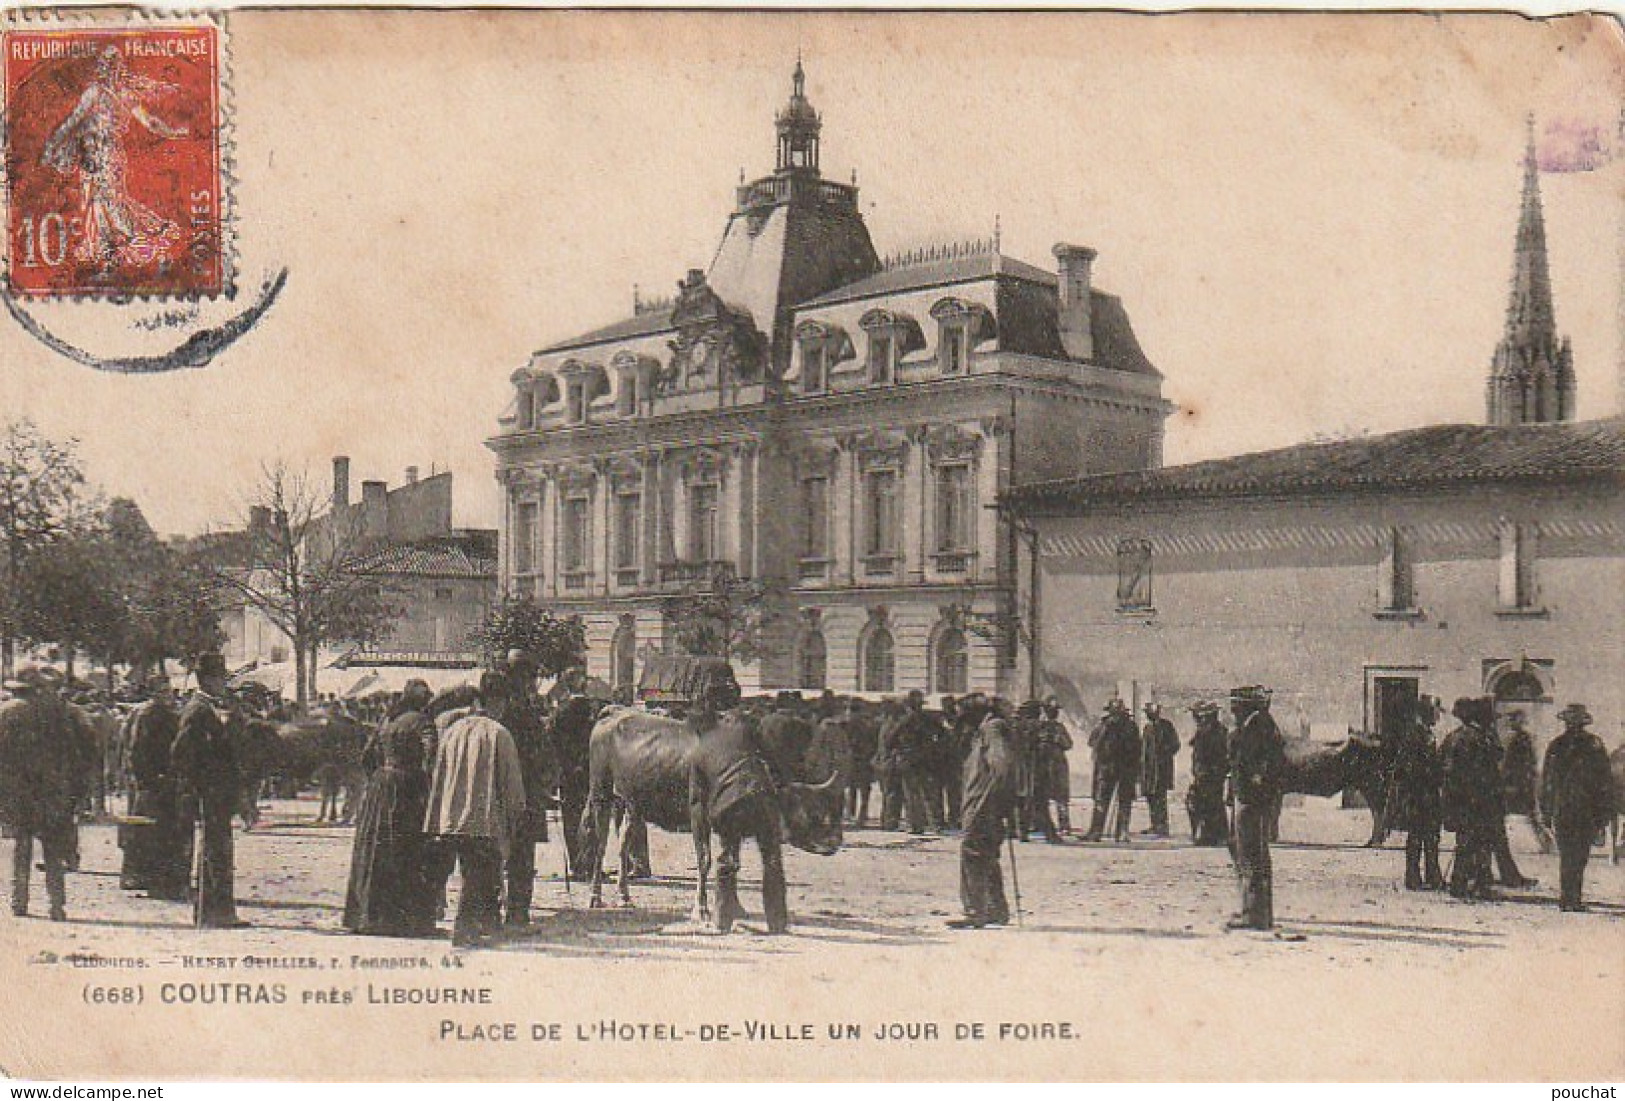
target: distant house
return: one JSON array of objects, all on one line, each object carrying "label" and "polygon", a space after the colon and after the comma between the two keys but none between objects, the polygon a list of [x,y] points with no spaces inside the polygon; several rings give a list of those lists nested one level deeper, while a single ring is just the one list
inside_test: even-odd
[{"label": "distant house", "polygon": [[[453,475],[448,471],[419,479],[416,468],[408,468],[404,484],[392,490],[384,481],[364,481],[360,501],[351,501],[348,457],[334,458],[332,508],[312,525],[306,540],[340,542],[344,555],[377,580],[389,604],[399,613],[386,637],[370,648],[330,646],[321,655],[318,690],[343,692],[370,670],[369,686],[397,688],[409,670],[472,670],[478,662],[469,638],[485,617],[496,592],[496,531],[453,527]],[[291,640],[251,608],[236,601],[223,611],[227,663],[234,668],[281,666],[292,661]],[[239,558],[247,569],[254,524],[270,524],[268,511],[255,509],[248,530],[209,536],[223,556]]]}]

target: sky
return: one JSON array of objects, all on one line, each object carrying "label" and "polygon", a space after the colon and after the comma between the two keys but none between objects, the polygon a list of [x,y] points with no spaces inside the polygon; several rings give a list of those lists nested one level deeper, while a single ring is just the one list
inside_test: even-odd
[{"label": "sky", "polygon": [[[288,286],[261,324],[204,369],[143,376],[107,375],[60,358],[0,318],[0,416],[30,415],[51,435],[77,437],[89,477],[108,493],[136,497],[159,532],[191,532],[239,523],[261,464],[281,459],[325,481],[332,455],[350,455],[354,477],[399,483],[407,466],[456,472],[458,523],[495,527],[498,497],[487,440],[509,395],[508,377],[536,348],[629,314],[634,290],[663,295],[716,250],[739,178],[772,171],[774,111],[785,101],[797,49],[805,59],[808,95],[822,113],[824,175],[861,185],[861,207],[880,253],[990,234],[998,219],[1005,253],[1047,269],[1057,240],[1097,247],[1096,286],[1120,296],[1178,411],[1169,423],[1165,460],[1174,463],[1288,444],[1314,436],[1483,419],[1484,381],[1505,312],[1528,113],[1535,114],[1558,326],[1574,343],[1581,418],[1618,413],[1625,374],[1625,50],[1616,24],[1584,16],[1542,23],[1515,16],[1130,15],[241,11],[230,16],[230,110],[238,266],[246,288],[285,266]],[[95,351],[153,350],[174,337],[138,323],[173,304],[64,303],[39,308],[37,317]],[[242,300],[203,307],[204,319],[240,310]]]}]

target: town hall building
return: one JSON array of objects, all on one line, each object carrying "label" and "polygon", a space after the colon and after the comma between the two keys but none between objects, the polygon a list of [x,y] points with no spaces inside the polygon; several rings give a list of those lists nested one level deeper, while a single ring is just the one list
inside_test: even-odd
[{"label": "town hall building", "polygon": [[740,187],[710,267],[688,271],[671,302],[639,303],[632,316],[548,345],[512,374],[513,398],[490,442],[504,496],[499,572],[503,590],[585,620],[591,673],[620,686],[634,681],[642,655],[678,646],[673,597],[752,588],[770,610],[765,645],[738,669],[745,688],[876,693],[1014,691],[1023,630],[1016,605],[1017,533],[991,506],[1001,494],[1025,483],[1159,465],[1168,401],[1118,299],[1095,286],[1092,248],[1058,243],[1046,269],[1001,254],[999,239],[922,250],[882,262],[860,212],[857,187],[825,178],[820,171],[821,118],[809,101],[799,60],[788,103],[777,113],[775,171]]}]

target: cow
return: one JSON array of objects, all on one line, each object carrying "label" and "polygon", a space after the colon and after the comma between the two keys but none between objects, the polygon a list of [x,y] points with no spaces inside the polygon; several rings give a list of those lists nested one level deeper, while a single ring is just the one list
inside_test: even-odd
[{"label": "cow", "polygon": [[[1351,789],[1361,794],[1373,814],[1373,827],[1366,847],[1379,847],[1386,838],[1385,808],[1390,762],[1381,742],[1361,732],[1350,730],[1348,737],[1338,742],[1318,742],[1305,737],[1284,738],[1285,762],[1281,790],[1283,794],[1302,794],[1329,797]],[[1278,839],[1280,810],[1278,805],[1270,839]]]},{"label": "cow", "polygon": [[355,799],[364,778],[361,756],[368,737],[363,727],[338,710],[320,709],[301,719],[281,724],[276,733],[286,754],[282,761],[284,775],[297,783],[313,776],[319,786],[321,802],[316,822],[348,823],[353,815]]},{"label": "cow", "polygon": [[[693,833],[698,878],[692,917],[697,924],[712,920],[707,888],[711,862],[710,835],[716,831],[724,847],[718,875],[717,929],[726,931],[739,912],[731,878],[744,837],[754,833],[764,856],[763,886],[770,933],[784,932],[782,865],[777,863],[777,822],[783,820],[789,843],[816,855],[831,855],[841,847],[840,820],[825,804],[838,799],[842,779],[838,771],[817,785],[795,779],[796,732],[785,723],[764,729],[752,717],[738,710],[722,714],[703,740],[689,722],[620,706],[609,706],[594,725],[589,742],[589,793],[580,831],[592,870],[591,907],[602,908],[603,857],[614,804],[625,806],[630,821],[644,821],[671,832]],[[774,792],[771,796],[719,805],[717,795],[741,774],[762,777],[754,790]],[[619,882],[621,905],[630,907],[631,851],[622,838]],[[770,831],[750,826],[769,815],[776,823]],[[790,735],[780,741],[769,741],[769,736]]]}]

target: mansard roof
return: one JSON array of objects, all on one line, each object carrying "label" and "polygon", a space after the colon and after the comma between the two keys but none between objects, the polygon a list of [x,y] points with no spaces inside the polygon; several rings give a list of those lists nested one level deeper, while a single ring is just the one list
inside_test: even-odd
[{"label": "mansard roof", "polygon": [[598,328],[540,349],[539,354],[552,354],[588,346],[648,336],[673,330],[672,317],[673,307],[666,307],[639,312],[633,316]]},{"label": "mansard roof", "polygon": [[1003,496],[1005,503],[1029,514],[1063,515],[1093,505],[1153,500],[1170,501],[1396,488],[1435,488],[1485,483],[1625,481],[1625,418],[1617,416],[1595,421],[1516,426],[1436,425],[1353,440],[1307,444],[1158,469],[1035,483],[1016,488]]},{"label": "mansard roof", "polygon": [[996,252],[988,251],[921,263],[887,268],[865,278],[843,285],[800,304],[801,308],[824,306],[863,298],[916,291],[933,287],[986,279],[1000,274],[1053,287],[1058,282],[1055,273],[1041,269]]}]

